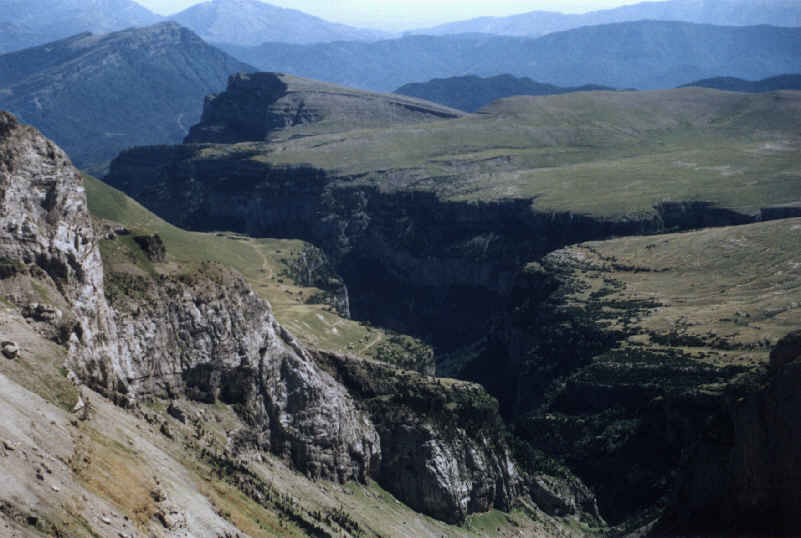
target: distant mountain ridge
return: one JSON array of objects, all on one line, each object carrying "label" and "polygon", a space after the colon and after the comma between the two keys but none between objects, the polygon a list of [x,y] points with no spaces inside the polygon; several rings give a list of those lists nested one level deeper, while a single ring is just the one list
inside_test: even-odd
[{"label": "distant mountain ridge", "polygon": [[246,45],[258,45],[270,41],[290,43],[309,43],[339,41],[353,41],[376,40],[388,35],[384,33],[330,22],[297,10],[278,7],[256,0],[211,0],[191,7],[169,18],[191,29],[207,41]]},{"label": "distant mountain ridge", "polygon": [[35,126],[65,149],[79,167],[101,164],[109,160],[123,149],[135,145],[179,142],[201,116],[203,97],[224,88],[230,74],[254,69],[202,41],[197,35],[173,22],[167,22],[144,28],[132,29],[104,35],[81,34],[45,45],[0,56],[0,109],[6,109]]},{"label": "distant mountain ridge", "polygon": [[410,34],[443,35],[470,33],[484,33],[498,35],[535,37],[586,26],[642,20],[676,21],[731,26],[770,25],[788,27],[801,27],[801,3],[790,0],[671,0],[667,1],[643,2],[611,9],[594,11],[582,14],[569,14],[547,11],[535,11],[503,17],[483,17],[447,23],[430,28],[415,30]]},{"label": "distant mountain ridge", "polygon": [[211,0],[195,5],[167,18],[152,12],[133,0],[0,0],[0,54],[44,44],[84,32],[105,33],[136,27],[143,27],[167,20],[173,20],[200,35],[204,40],[244,45],[256,45],[269,41],[293,43],[309,43],[339,41],[369,41],[389,37],[387,33],[330,22],[297,10],[278,7],[256,0]]},{"label": "distant mountain ridge", "polygon": [[561,87],[550,84],[536,82],[527,77],[520,78],[506,74],[488,78],[483,78],[471,75],[462,77],[454,77],[443,79],[436,79],[423,83],[411,83],[398,88],[394,93],[423,99],[468,112],[474,112],[488,104],[499,99],[519,95],[551,95],[585,91],[610,90],[614,92],[615,88],[591,84],[575,87]]},{"label": "distant mountain ridge", "polygon": [[754,93],[758,93],[782,90],[801,90],[801,74],[787,74],[756,81],[745,80],[733,77],[718,77],[700,80],[687,84],[681,87],[702,87],[730,91]]},{"label": "distant mountain ridge", "polygon": [[458,76],[473,75],[484,77],[506,74],[540,80],[559,86],[580,86],[590,83],[611,87],[645,89],[672,88],[694,80],[724,75],[750,79],[758,79],[796,71],[801,53],[801,29],[764,26],[728,27],[677,22],[640,21],[580,28],[535,39],[474,34],[455,36],[411,36],[372,43],[346,42],[306,45],[268,43],[258,47],[220,46],[232,55],[265,71],[278,71],[343,85],[378,91],[391,91],[408,83]]},{"label": "distant mountain ridge", "polygon": [[53,41],[83,32],[104,33],[137,26],[146,26],[161,21],[162,17],[150,11],[133,0],[0,0],[0,53],[13,51],[32,46]]}]

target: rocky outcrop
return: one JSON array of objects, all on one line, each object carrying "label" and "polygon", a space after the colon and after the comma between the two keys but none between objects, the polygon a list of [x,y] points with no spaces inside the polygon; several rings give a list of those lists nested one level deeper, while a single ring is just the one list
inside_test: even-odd
[{"label": "rocky outcrop", "polygon": [[[514,159],[432,158],[427,161],[377,160],[390,168],[345,172],[317,156],[356,155],[328,150],[330,146],[352,142],[348,135],[288,140],[296,127],[325,129],[326,119],[309,117],[309,122],[268,129],[262,124],[237,129],[242,112],[224,108],[252,106],[245,87],[240,96],[231,91],[210,101],[208,109],[219,116],[197,129],[213,128],[227,136],[194,139],[209,142],[258,140],[263,143],[139,148],[123,153],[112,165],[109,181],[175,224],[200,230],[227,229],[255,236],[280,236],[306,239],[323,249],[347,284],[352,316],[432,342],[441,359],[438,373],[482,383],[499,400],[502,415],[516,421],[515,431],[535,454],[544,454],[575,474],[589,489],[545,478],[551,474],[528,473],[541,479],[521,487],[555,514],[592,513],[592,492],[598,496],[601,514],[614,525],[659,505],[671,489],[676,469],[705,426],[705,419],[720,406],[722,389],[748,367],[702,360],[663,340],[643,344],[647,333],[627,344],[637,320],[660,305],[656,299],[609,297],[620,283],[602,277],[595,288],[582,289],[577,277],[585,268],[553,251],[569,244],[620,236],[749,223],[760,217],[700,201],[655,201],[654,207],[608,219],[569,212],[540,211],[537,198],[516,193],[483,201],[448,196],[449,185],[464,182],[515,169]],[[460,519],[474,507],[503,506],[514,481],[490,490],[476,475],[501,476],[502,463],[485,460],[474,466],[464,454],[483,450],[466,442],[461,432],[444,438],[445,427],[419,408],[406,389],[378,388],[361,380],[371,375],[340,364],[329,368],[368,409],[382,441],[381,483],[408,502],[442,518],[448,512]],[[421,463],[401,448],[417,443],[426,447]],[[319,166],[303,165],[307,156]],[[453,461],[450,472],[440,462]],[[639,267],[619,268],[636,274]],[[463,416],[449,422],[462,425]]]},{"label": "rocky outcrop", "polygon": [[535,503],[547,513],[559,516],[574,515],[589,521],[596,526],[603,525],[603,519],[600,514],[596,498],[587,486],[574,476],[557,476],[540,473],[528,480],[529,486],[528,490]]},{"label": "rocky outcrop", "polygon": [[[125,364],[114,359],[113,350],[109,343],[115,332],[114,322],[103,295],[103,267],[87,205],[81,177],[64,152],[33,128],[20,124],[14,116],[0,111],[0,257],[21,271],[28,271],[32,269],[57,290],[69,306],[74,323],[59,326],[60,340],[69,346],[69,365],[83,374],[83,380],[106,393],[124,387],[128,378],[134,377],[133,371]],[[23,306],[31,308],[27,302]]]},{"label": "rocky outcrop", "polygon": [[316,366],[305,349],[277,323],[268,304],[256,294],[242,278],[219,266],[207,264],[186,274],[153,278],[116,273],[109,275],[106,289],[118,328],[116,341],[120,360],[130,364],[138,375],[130,381],[130,389],[140,397],[153,396],[164,398],[183,396],[210,403],[218,401],[234,406],[249,425],[248,436],[255,448],[275,453],[292,462],[296,468],[313,477],[366,480],[380,460],[380,447],[375,428],[341,385]]},{"label": "rocky outcrop", "polygon": [[362,91],[278,73],[240,73],[230,76],[226,92],[206,97],[201,122],[191,128],[184,143],[231,143],[268,140],[280,131],[293,127],[315,124],[315,134],[341,131],[347,129],[384,126],[396,123],[410,123],[460,117],[462,112],[432,103],[402,96]]},{"label": "rocky outcrop", "polygon": [[771,353],[769,371],[752,377],[729,389],[725,403],[720,409],[692,453],[683,472],[670,508],[661,522],[660,531],[669,534],[730,533],[749,535],[779,535],[798,536],[801,532],[801,429],[801,331],[795,331],[780,341]]},{"label": "rocky outcrop", "polygon": [[343,317],[350,318],[350,306],[348,289],[342,278],[336,273],[335,269],[324,252],[320,249],[311,245],[307,245],[302,249],[288,263],[288,271],[292,279],[300,285],[313,287],[322,291],[318,294],[314,295],[306,301],[311,304],[327,304],[331,306]]},{"label": "rocky outcrop", "polygon": [[400,371],[380,363],[326,353],[316,353],[317,360],[366,406],[380,436],[382,459],[375,475],[380,484],[414,509],[451,523],[462,523],[468,514],[493,509],[509,510],[519,495],[525,491],[524,482],[505,439],[505,428],[499,414],[495,400],[478,385],[424,376],[411,371]]},{"label": "rocky outcrop", "polygon": [[581,480],[562,469],[548,475],[525,455],[515,453],[512,446],[513,441],[499,413],[497,401],[478,384],[432,377],[409,371],[399,370],[378,362],[321,352],[315,354],[315,360],[348,388],[351,394],[365,406],[380,436],[382,458],[374,476],[380,484],[414,509],[450,523],[461,524],[469,514],[494,509],[507,511],[516,505],[521,497],[528,496],[547,514],[557,517],[567,517],[596,527],[605,525],[593,493]]},{"label": "rocky outcrop", "polygon": [[19,352],[19,346],[15,342],[11,341],[2,341],[0,344],[0,350],[4,356],[8,359],[14,359],[18,356]]},{"label": "rocky outcrop", "polygon": [[45,335],[69,346],[67,366],[84,382],[123,405],[134,405],[147,395],[165,397],[180,393],[207,401],[222,400],[236,406],[249,425],[258,448],[284,456],[309,476],[364,480],[379,461],[378,437],[372,425],[341,386],[318,368],[305,351],[273,318],[270,306],[228,270],[207,268],[182,277],[112,273],[106,276],[79,174],[63,152],[34,129],[21,125],[11,114],[0,114],[0,255],[5,265],[16,268],[10,278],[37,279],[53,292],[54,305],[32,304],[23,292],[8,295]]},{"label": "rocky outcrop", "polygon": [[161,262],[166,261],[166,248],[161,237],[157,234],[150,236],[135,236],[134,239],[141,248],[150,261]]}]

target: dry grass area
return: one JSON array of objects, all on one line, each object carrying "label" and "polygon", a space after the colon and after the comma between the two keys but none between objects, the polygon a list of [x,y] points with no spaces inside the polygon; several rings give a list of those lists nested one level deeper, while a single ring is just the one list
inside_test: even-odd
[{"label": "dry grass area", "polygon": [[112,503],[125,514],[129,514],[134,524],[141,529],[145,530],[159,509],[151,493],[155,489],[154,470],[136,451],[117,440],[106,436],[89,426],[84,426],[77,435],[75,451],[73,457],[73,470],[78,480],[91,491]]},{"label": "dry grass area", "polygon": [[565,249],[557,254],[578,263],[583,269],[575,274],[588,288],[571,299],[584,302],[592,293],[609,301],[654,301],[662,305],[648,311],[636,324],[639,333],[631,337],[632,342],[657,346],[667,344],[695,353],[712,352],[707,356],[728,364],[753,364],[765,360],[769,349],[780,338],[801,324],[801,219],[788,219],[744,226],[717,228],[678,234],[615,239],[610,241],[586,243]]},{"label": "dry grass area", "polygon": [[272,144],[250,144],[216,147],[198,158],[252,159],[276,165],[310,165],[344,177],[353,186],[353,177],[386,191],[431,190],[444,199],[465,201],[536,197],[536,208],[543,211],[567,211],[612,219],[653,213],[653,206],[665,200],[701,200],[746,213],[758,212],[762,206],[801,201],[801,137],[801,92],[788,91],[754,95],[695,88],[640,92],[580,92],[566,95],[506,98],[484,109],[481,114],[453,120],[380,129],[368,129],[299,138]]}]

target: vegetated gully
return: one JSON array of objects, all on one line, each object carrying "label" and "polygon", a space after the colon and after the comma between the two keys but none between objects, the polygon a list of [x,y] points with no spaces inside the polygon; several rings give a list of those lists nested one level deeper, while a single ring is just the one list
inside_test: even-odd
[{"label": "vegetated gully", "polygon": [[[248,158],[197,158],[203,146],[135,147],[114,160],[107,182],[123,190],[162,217],[179,226],[200,231],[228,230],[257,237],[300,238],[323,248],[348,286],[352,318],[421,338],[433,345],[439,359],[447,356],[450,367],[441,372],[480,382],[497,398],[508,421],[524,410],[519,404],[521,390],[517,367],[520,353],[505,335],[505,315],[518,299],[512,294],[524,265],[569,244],[612,237],[746,223],[759,219],[701,202],[667,202],[656,205],[652,215],[638,219],[605,220],[567,212],[538,212],[536,199],[505,199],[483,202],[444,201],[431,191],[381,189],[382,177],[333,177],[325,171],[306,166],[274,166]],[[492,363],[492,369],[472,362]]]}]

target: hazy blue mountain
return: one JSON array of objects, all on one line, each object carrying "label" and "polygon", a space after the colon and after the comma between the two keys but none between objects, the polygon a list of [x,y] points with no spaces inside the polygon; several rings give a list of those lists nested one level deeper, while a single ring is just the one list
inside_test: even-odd
[{"label": "hazy blue mountain", "polygon": [[504,17],[483,17],[443,24],[432,28],[416,30],[410,33],[432,35],[443,35],[467,33],[485,33],[512,36],[538,36],[585,26],[642,20],[678,21],[720,25],[743,26],[764,24],[789,27],[801,26],[801,3],[796,0],[672,0],[659,2],[646,2],[580,14],[569,14],[547,11],[535,11]]},{"label": "hazy blue mountain", "polygon": [[132,0],[0,0],[0,52],[7,52],[45,43],[87,31],[98,33],[109,32],[131,27],[151,25],[163,19]]},{"label": "hazy blue mountain", "polygon": [[717,77],[696,81],[685,85],[682,87],[702,87],[730,91],[757,93],[784,90],[801,90],[801,74],[787,74],[756,81],[745,80],[733,77]]},{"label": "hazy blue mountain", "polygon": [[85,33],[52,43],[0,56],[0,109],[10,110],[23,121],[34,125],[66,150],[77,165],[84,167],[108,161],[122,149],[135,145],[179,142],[200,118],[205,95],[224,89],[230,74],[254,69],[204,42],[191,31],[171,22],[98,36]]},{"label": "hazy blue mountain", "polygon": [[504,37],[475,34],[452,36],[411,36],[372,43],[347,42],[307,45],[267,43],[257,47],[223,47],[232,55],[265,71],[278,71],[359,88],[389,92],[407,83],[471,74],[484,77],[504,74],[541,80],[560,86],[579,86],[590,83],[619,88],[672,88],[690,81],[716,76],[733,76],[748,79],[760,79],[797,70],[801,56],[801,29],[764,26],[726,27],[676,22],[641,21],[586,27],[536,38]]},{"label": "hazy blue mountain", "polygon": [[567,88],[545,83],[536,82],[527,77],[518,78],[507,74],[486,78],[478,77],[473,75],[436,79],[423,83],[411,83],[398,88],[394,93],[420,98],[469,112],[474,112],[492,102],[502,98],[518,95],[549,95],[569,93],[580,91],[607,90],[614,90],[614,88],[596,85],[588,85]]},{"label": "hazy blue mountain", "polygon": [[510,38],[474,35],[470,36],[445,36],[441,37],[411,36],[371,43],[357,42],[341,42],[300,45],[281,43],[266,43],[257,47],[219,46],[234,56],[265,71],[278,71],[357,88],[381,91],[390,91],[408,82],[429,80],[433,78],[468,74],[476,71],[470,69],[473,65],[491,61],[496,58],[502,58],[506,51],[515,56],[523,40],[519,38]]},{"label": "hazy blue mountain", "polygon": [[30,46],[37,44],[40,35],[29,28],[9,21],[0,22],[0,53]]},{"label": "hazy blue mountain", "polygon": [[375,40],[387,36],[380,32],[329,22],[294,9],[288,9],[266,4],[258,0],[213,0],[190,7],[170,18],[193,30],[207,41],[229,43],[243,45],[258,45],[268,41],[291,43],[310,43],[346,40]]}]

